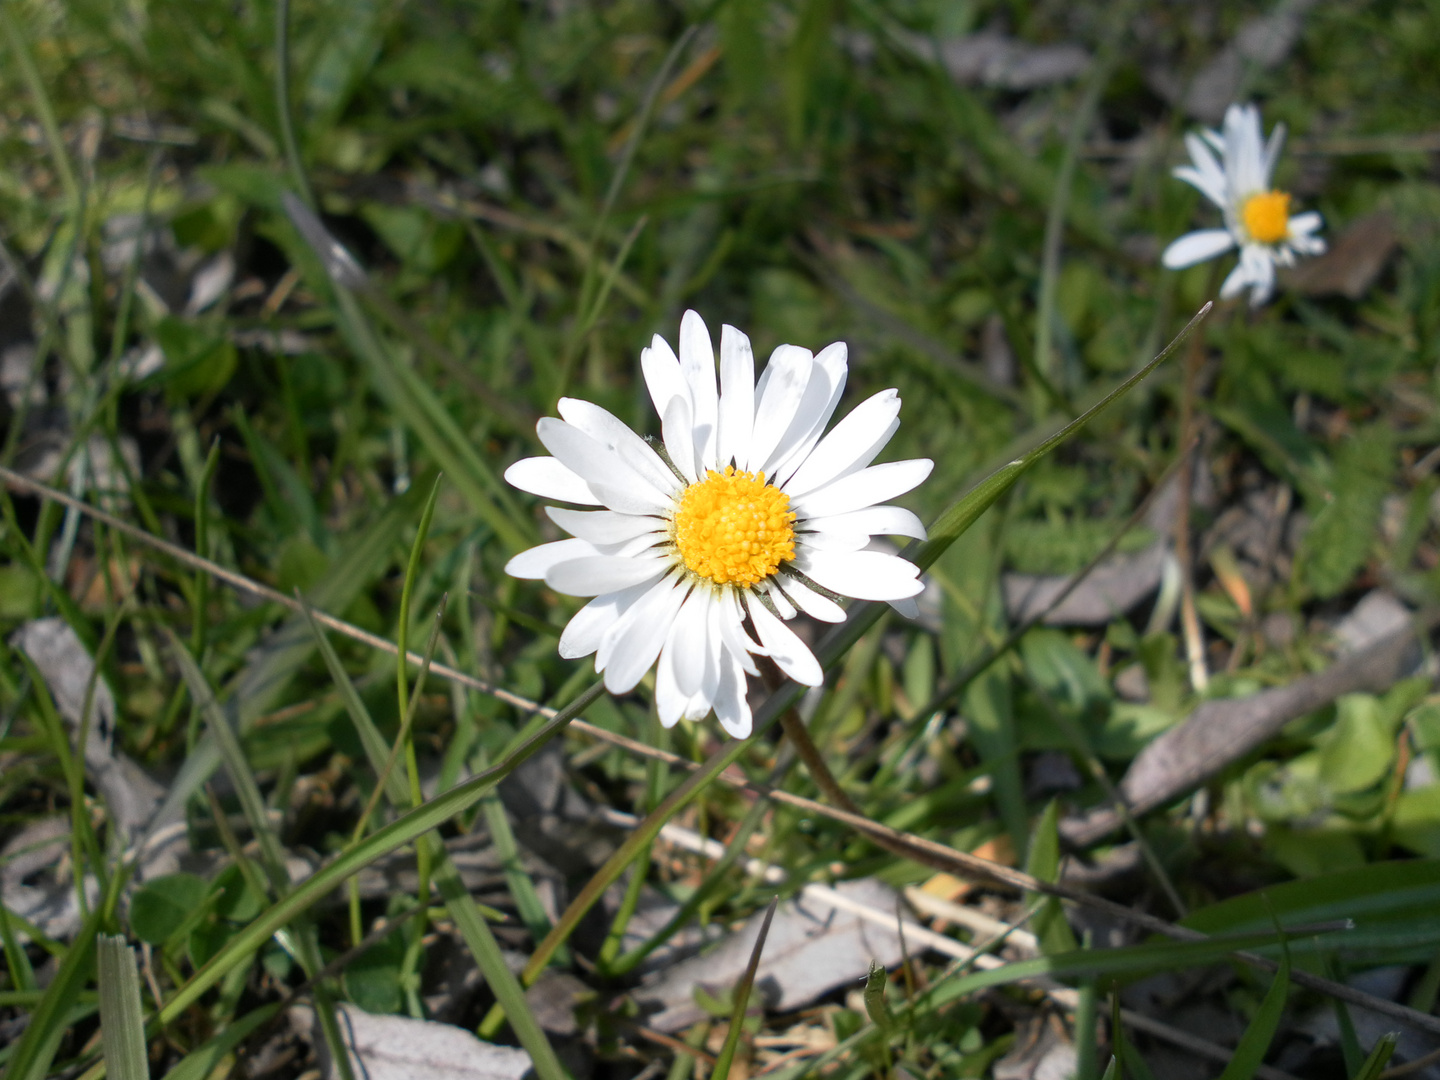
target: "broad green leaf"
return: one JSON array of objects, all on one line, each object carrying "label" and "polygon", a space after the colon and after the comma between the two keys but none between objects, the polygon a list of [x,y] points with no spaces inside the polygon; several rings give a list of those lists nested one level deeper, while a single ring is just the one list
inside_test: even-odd
[{"label": "broad green leaf", "polygon": [[[1059,804],[1052,800],[1037,821],[1031,838],[1025,872],[1042,881],[1053,883],[1058,879],[1061,861],[1058,832]],[[1066,919],[1064,909],[1057,897],[1028,893],[1025,897],[1027,907],[1039,902],[1039,908],[1030,923],[1046,955],[1067,953],[1077,949],[1076,939]]]},{"label": "broad green leaf", "polygon": [[131,931],[142,941],[156,945],[162,944],[196,916],[206,900],[210,887],[204,880],[192,874],[182,872],[154,879],[146,883],[132,899],[130,917]]},{"label": "broad green leaf", "polygon": [[1321,599],[1332,597],[1344,589],[1367,560],[1380,518],[1381,504],[1388,489],[1395,462],[1393,435],[1384,424],[1365,428],[1341,444],[1335,455],[1334,474],[1321,507],[1305,536],[1299,556],[1305,580]]}]

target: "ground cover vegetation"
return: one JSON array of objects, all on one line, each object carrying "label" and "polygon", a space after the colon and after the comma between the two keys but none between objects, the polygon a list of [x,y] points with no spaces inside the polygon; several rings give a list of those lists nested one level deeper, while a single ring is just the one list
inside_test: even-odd
[{"label": "ground cover vegetation", "polygon": [[[1440,1040],[1440,710],[1429,647],[1440,580],[1440,128],[1440,9],[1417,2],[1142,3],[892,0],[540,3],[16,0],[0,10],[0,946],[0,1068],[6,1077],[607,1077],[1331,1077],[1426,1076]],[[930,527],[903,555],[924,573],[913,615],[855,600],[844,622],[788,621],[825,673],[805,687],[762,665],[749,687],[750,739],[689,718],[654,670],[609,695],[590,659],[561,659],[556,642],[586,600],[504,571],[520,552],[566,535],[503,475],[516,460],[546,454],[535,428],[567,395],[600,405],[640,434],[663,435],[639,362],[655,333],[676,347],[685,310],[748,334],[759,371],[776,346],[848,345],[848,383],[837,417],[890,387],[904,403],[883,461],[933,460],[928,480],[892,500]],[[1242,102],[1289,129],[1266,222],[1317,211],[1328,250],[1211,309],[1236,254],[1169,271],[1161,252],[1220,212],[1170,171],[1190,161],[1183,140]]]}]

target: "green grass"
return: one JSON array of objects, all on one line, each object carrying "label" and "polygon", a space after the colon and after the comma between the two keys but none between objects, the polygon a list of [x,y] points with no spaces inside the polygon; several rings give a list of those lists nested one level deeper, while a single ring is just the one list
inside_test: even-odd
[{"label": "green grass", "polygon": [[[1358,297],[1282,287],[1266,309],[1219,307],[1180,354],[1054,446],[1046,442],[1151,361],[1213,294],[1213,270],[1162,271],[1162,245],[1217,216],[1168,174],[1195,122],[1157,91],[1157,69],[1190,79],[1263,7],[1132,4],[1101,20],[1082,5],[916,0],[727,0],[712,4],[446,4],[25,1],[0,10],[0,348],[7,361],[0,464],[24,474],[51,447],[49,484],[81,497],[90,514],[13,484],[0,495],[0,638],[45,615],[70,624],[116,697],[115,746],[169,783],[167,811],[228,866],[188,885],[194,907],[142,929],[154,956],[141,974],[153,1074],[228,1076],[294,990],[329,1013],[377,919],[405,920],[365,962],[401,987],[396,1011],[423,1014],[439,950],[465,950],[488,979],[460,1022],[528,1048],[546,1080],[564,1072],[520,991],[554,957],[598,990],[588,1028],[600,1073],[626,1080],[652,1059],[678,1080],[694,1057],[638,1038],[622,1020],[630,947],[572,936],[590,904],[632,867],[709,922],[758,916],[771,896],[734,865],[675,856],[657,832],[673,820],[788,869],[789,882],[873,875],[898,886],[929,880],[936,865],[810,803],[749,803],[716,777],[728,765],[791,796],[827,802],[809,769],[789,769],[777,727],[735,745],[710,720],[658,734],[647,684],[617,701],[595,691],[591,664],[561,661],[554,641],[579,602],[503,574],[511,555],[553,534],[536,501],[503,483],[509,462],[541,451],[533,427],[566,394],[594,400],[645,434],[658,432],[637,359],[654,332],[674,342],[684,309],[745,329],[762,359],[779,343],[851,345],[846,407],[893,385],[905,403],[888,458],[931,457],[934,475],[904,500],[932,529],[920,550],[941,600],[922,626],[862,606],[816,649],[831,674],[805,713],[825,763],[861,816],[966,853],[989,841],[1048,882],[1059,873],[1056,818],[1102,802],[1141,747],[1200,702],[1290,683],[1331,662],[1330,628],[1377,586],[1422,609],[1440,599],[1434,448],[1440,443],[1440,185],[1435,182],[1437,12],[1422,3],[1316,5],[1286,58],[1242,71],[1241,93],[1292,133],[1276,182],[1325,216],[1331,242],[1366,214],[1388,214],[1395,250]],[[1047,956],[951,974],[930,953],[890,980],[886,1030],[837,993],[807,1020],[833,1035],[836,1074],[982,1075],[1036,1003],[1013,983],[1047,973],[1079,985],[1083,1016],[1104,1015],[1100,994],[1165,964],[1203,966],[1240,947],[1279,962],[1274,929],[1354,917],[1355,931],[1292,939],[1282,976],[1245,968],[1213,998],[1249,1029],[1225,1076],[1249,1076],[1305,1009],[1343,1004],[1316,984],[1378,962],[1412,965],[1411,1004],[1427,1012],[1440,982],[1440,929],[1425,912],[1440,841],[1440,799],[1416,763],[1440,769],[1440,714],[1428,683],[1405,682],[1343,699],[1298,721],[1187,800],[1135,823],[1143,873],[1120,884],[1125,904],[1234,941],[1075,948],[1058,898],[1044,900],[1035,924]],[[72,822],[64,859],[101,883],[59,942],[0,910],[0,1069],[7,1080],[99,1074],[94,947],[102,933],[134,938],[128,844],[43,680],[9,643],[0,662],[0,844],[51,814]],[[1117,541],[1136,551],[1164,531],[1129,519],[1178,458],[1184,362],[1198,371],[1196,496],[1189,511],[1209,688],[1191,686],[1181,618],[1152,621],[1148,604],[1101,627],[1016,631],[999,597],[1002,573],[1072,574]],[[492,785],[553,736],[585,797],[646,818],[606,863],[570,872],[571,906],[552,921]],[[1034,45],[1077,42],[1098,60],[1080,77],[1024,91],[956,83],[935,60],[935,41],[991,27]],[[321,905],[351,874],[403,848],[417,853],[423,894]],[[505,891],[472,898],[441,842],[481,826],[496,837]],[[197,271],[230,260],[235,275],[203,311],[185,307]],[[1117,1071],[1140,1077],[1160,1042],[1130,1032]],[[1071,757],[1074,784],[1037,786],[1037,760]],[[297,887],[284,871],[287,849],[326,865]],[[727,1051],[757,1070],[779,1054],[731,1037]],[[328,257],[298,198],[359,264]],[[1269,535],[1235,531],[1279,504],[1289,517]],[[1148,675],[1144,705],[1116,690],[1135,668]],[[509,977],[501,946],[532,959],[521,981]],[[432,657],[400,667],[375,639]],[[607,736],[654,742],[671,758],[652,758]],[[793,689],[758,710],[757,727],[777,718]],[[326,624],[277,602],[297,591]]]}]

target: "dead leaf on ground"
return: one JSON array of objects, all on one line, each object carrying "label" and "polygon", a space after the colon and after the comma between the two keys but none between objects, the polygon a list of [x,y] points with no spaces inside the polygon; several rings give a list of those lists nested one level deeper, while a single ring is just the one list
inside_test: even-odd
[{"label": "dead leaf on ground", "polygon": [[[78,930],[83,919],[73,878],[73,865],[69,857],[71,820],[67,813],[33,820],[8,840],[0,850],[0,900],[9,911],[29,921],[48,937],[58,940],[69,940]],[[99,900],[100,891],[97,878],[87,874],[85,881],[86,902],[93,904]],[[19,933],[20,941],[28,940],[27,935]]]},{"label": "dead leaf on ground", "polygon": [[1089,67],[1090,55],[1085,49],[1074,43],[1035,45],[994,30],[985,30],[973,34],[936,40],[922,35],[906,35],[902,40],[917,56],[927,59],[938,57],[952,79],[964,85],[977,85],[1012,90],[1029,90],[1071,80],[1082,74]]},{"label": "dead leaf on ground", "polygon": [[[103,677],[94,678],[91,719],[84,752],[85,766],[103,797],[111,817],[125,836],[144,826],[154,814],[164,795],[164,789],[147,775],[134,761],[113,748],[116,708],[114,697]],[[58,712],[69,726],[73,740],[79,738],[87,693],[95,673],[95,663],[71,626],[58,616],[26,622],[11,637],[11,644],[28,655],[44,679]]]},{"label": "dead leaf on ground", "polygon": [[[406,1017],[373,1015],[346,1003],[337,1008],[339,1024],[348,1049],[354,1074],[367,1080],[520,1080],[531,1068],[530,1056],[523,1050],[484,1042],[467,1030],[456,1026]],[[338,1079],[339,1071],[328,1054],[312,1009],[298,1006],[291,1011],[292,1023],[311,1038],[320,1059],[323,1076],[330,1080]]]},{"label": "dead leaf on ground", "polygon": [[[1138,605],[1158,587],[1163,573],[1166,544],[1158,541],[1138,553],[1113,555],[1100,563],[1042,620],[1046,625],[1067,626],[1102,626]],[[1070,586],[1073,575],[1040,575],[1008,573],[1003,576],[1002,587],[1007,612],[1012,622],[1022,623],[1041,614]]]},{"label": "dead leaf on ground", "polygon": [[[1344,694],[1365,690],[1379,692],[1389,688],[1414,666],[1417,628],[1408,623],[1340,660],[1326,670],[1246,698],[1204,701],[1183,723],[1159,736],[1137,755],[1120,784],[1120,793],[1133,813],[1140,814],[1158,808],[1195,789],[1226,766],[1258,748],[1291,721],[1325,705]],[[1060,831],[1065,840],[1079,847],[1086,847],[1124,824],[1119,813],[1107,805],[1062,821]]]},{"label": "dead leaf on ground", "polygon": [[1316,0],[1282,0],[1271,14],[1247,20],[1235,35],[1187,84],[1172,63],[1157,64],[1147,71],[1147,78],[1153,88],[1169,101],[1177,103],[1189,115],[1207,123],[1219,123],[1229,105],[1235,101],[1251,71],[1273,69],[1288,56],[1299,39],[1305,14]]},{"label": "dead leaf on ground", "polygon": [[1310,296],[1341,295],[1355,301],[1363,296],[1378,278],[1392,254],[1398,249],[1400,241],[1394,218],[1386,210],[1379,210],[1355,220],[1332,241],[1328,251],[1321,255],[1301,261],[1295,268],[1282,272],[1282,283],[1291,291]]},{"label": "dead leaf on ground", "polygon": [[[761,1001],[767,1009],[783,1012],[801,1008],[840,986],[863,979],[872,960],[889,969],[903,960],[899,934],[809,898],[784,903],[777,909],[757,973],[752,1001]],[[706,1017],[705,1011],[694,1001],[697,986],[721,998],[736,984],[748,964],[761,921],[757,916],[722,940],[716,949],[673,966],[634,992],[641,1005],[659,1009],[647,1025],[665,1033],[677,1032]],[[882,911],[895,911],[900,897],[889,887],[871,878],[837,884],[836,889],[849,898]]]}]

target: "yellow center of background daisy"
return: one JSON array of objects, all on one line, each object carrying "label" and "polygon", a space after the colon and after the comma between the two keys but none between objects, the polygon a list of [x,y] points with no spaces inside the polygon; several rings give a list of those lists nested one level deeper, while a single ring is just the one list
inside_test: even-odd
[{"label": "yellow center of background daisy", "polygon": [[706,478],[688,487],[681,496],[674,520],[674,539],[685,565],[691,571],[718,584],[753,585],[774,574],[782,563],[794,558],[794,513],[789,510],[789,497],[774,486],[766,485],[764,472],[737,471],[728,465],[723,472],[708,470]]},{"label": "yellow center of background daisy", "polygon": [[1290,194],[1279,191],[1268,191],[1251,196],[1244,204],[1242,211],[1242,220],[1248,235],[1260,243],[1273,244],[1282,240],[1288,235]]}]

